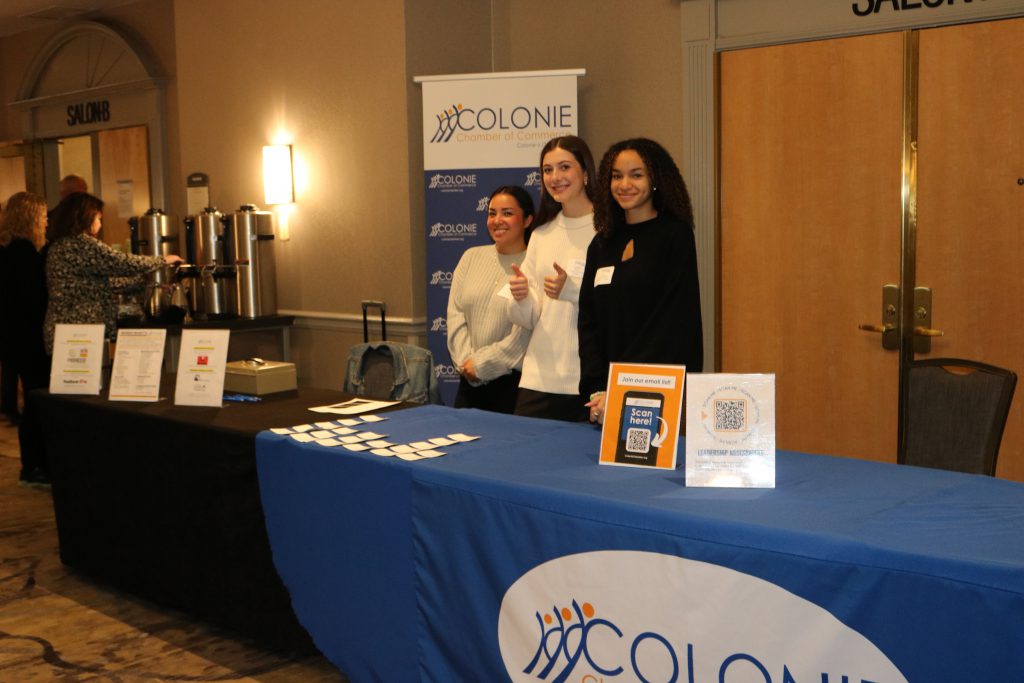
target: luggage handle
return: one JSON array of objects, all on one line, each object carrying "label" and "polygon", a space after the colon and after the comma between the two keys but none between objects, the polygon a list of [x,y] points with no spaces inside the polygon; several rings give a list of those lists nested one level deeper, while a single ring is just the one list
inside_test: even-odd
[{"label": "luggage handle", "polygon": [[363,322],[364,343],[368,343],[369,339],[368,330],[368,323],[367,314],[368,308],[379,308],[381,321],[381,337],[382,341],[386,341],[386,302],[378,300],[362,300],[361,303]]}]

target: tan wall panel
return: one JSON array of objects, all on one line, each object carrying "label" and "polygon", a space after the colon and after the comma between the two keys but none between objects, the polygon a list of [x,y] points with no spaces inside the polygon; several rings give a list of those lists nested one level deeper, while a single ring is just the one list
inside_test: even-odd
[{"label": "tan wall panel", "polygon": [[895,460],[898,392],[898,354],[881,350],[880,337],[857,331],[859,322],[880,322],[881,286],[899,280],[901,75],[899,71],[902,37],[891,34],[724,53],[721,57],[721,368],[727,372],[771,372],[777,375],[777,439],[781,448],[889,460]]},{"label": "tan wall panel", "polygon": [[[1019,85],[1024,66],[1024,18],[923,31],[921,37],[918,217],[918,284],[933,288],[933,326],[946,332],[943,337],[933,339],[931,357],[962,357],[1009,368],[1024,377],[1024,268],[1024,187],[1017,181],[1024,176],[1024,91]],[[1000,451],[997,475],[1024,482],[1024,392],[1019,385]]]},{"label": "tan wall panel", "polygon": [[627,4],[572,0],[555,4],[539,0],[496,0],[494,18],[495,71],[512,71],[541,69],[586,68],[588,74],[579,80],[580,133],[588,142],[598,162],[608,146],[626,137],[643,136],[659,140],[680,164],[684,142],[682,119],[683,88],[681,11],[678,0],[638,0]]}]

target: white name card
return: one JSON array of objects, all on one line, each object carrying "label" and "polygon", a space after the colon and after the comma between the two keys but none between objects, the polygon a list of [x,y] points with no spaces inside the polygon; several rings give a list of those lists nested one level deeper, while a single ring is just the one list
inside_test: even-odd
[{"label": "white name card", "polygon": [[222,405],[223,391],[230,331],[210,329],[185,329],[182,334],[176,382],[175,405],[183,405],[217,407]]},{"label": "white name card", "polygon": [[118,333],[116,349],[111,378],[109,400],[151,402],[158,401],[166,333],[166,329],[120,329]]},{"label": "white name card", "polygon": [[692,374],[687,377],[686,436],[686,485],[697,487],[775,488],[775,374]]},{"label": "white name card", "polygon": [[66,324],[57,324],[55,328],[53,352],[50,377],[50,392],[54,394],[75,394],[98,395],[102,386],[102,364],[105,344],[104,335],[105,327],[101,324],[78,325]]}]

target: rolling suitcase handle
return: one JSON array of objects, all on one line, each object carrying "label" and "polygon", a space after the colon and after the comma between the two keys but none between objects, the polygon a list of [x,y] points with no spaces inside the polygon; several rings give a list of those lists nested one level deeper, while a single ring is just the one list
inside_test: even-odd
[{"label": "rolling suitcase handle", "polygon": [[368,343],[368,325],[367,314],[368,308],[375,307],[380,309],[381,323],[381,340],[386,342],[386,305],[384,301],[374,300],[364,300],[361,302],[363,322],[364,343]]}]

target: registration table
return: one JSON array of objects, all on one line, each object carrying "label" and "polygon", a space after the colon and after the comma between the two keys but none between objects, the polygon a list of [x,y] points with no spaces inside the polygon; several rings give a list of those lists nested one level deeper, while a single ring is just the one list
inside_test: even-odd
[{"label": "registration table", "polygon": [[110,402],[104,396],[60,396],[41,391],[36,394],[45,428],[61,557],[67,565],[92,577],[172,608],[183,610],[277,648],[313,652],[308,635],[295,619],[287,594],[273,567],[260,504],[255,461],[255,434],[279,424],[293,424],[315,415],[307,407],[340,401],[346,395],[327,390],[302,390],[266,396],[260,403],[229,403],[220,408],[173,406],[174,378],[165,376],[161,385],[169,396],[156,403]]},{"label": "registration table", "polygon": [[822,683],[978,681],[1024,681],[1024,485],[997,479],[786,451],[778,454],[776,489],[688,489],[683,472],[597,466],[598,432],[594,427],[426,406],[391,414],[373,429],[395,444],[461,432],[481,439],[440,448],[447,456],[410,462],[296,441],[286,435],[262,432],[256,446],[260,489],[274,560],[299,618],[323,653],[354,681],[633,681]]}]

